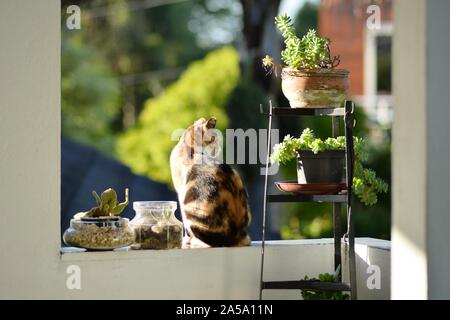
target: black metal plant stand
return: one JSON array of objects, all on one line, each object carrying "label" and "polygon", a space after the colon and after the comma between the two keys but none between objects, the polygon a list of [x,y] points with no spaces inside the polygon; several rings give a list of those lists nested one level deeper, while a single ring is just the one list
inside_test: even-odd
[{"label": "black metal plant stand", "polygon": [[[352,200],[353,160],[354,156],[353,141],[354,113],[354,105],[352,101],[346,101],[343,108],[280,108],[272,107],[271,100],[270,103],[269,113],[265,113],[261,104],[260,111],[268,116],[268,133],[267,152],[265,176],[262,233],[261,259],[260,282],[260,294],[259,298],[262,299],[262,291],[265,289],[314,289],[328,291],[351,291],[351,299],[357,299],[354,226],[352,212]],[[347,187],[346,191],[332,195],[296,195],[290,194],[268,195],[268,172],[270,155],[272,120],[272,116],[332,116],[332,131],[333,137],[339,136],[339,119],[343,117],[345,128],[346,146],[345,150],[346,168],[346,181]],[[345,245],[349,260],[349,283],[342,283],[341,271],[337,282],[325,282],[300,280],[288,281],[264,281],[265,235],[267,208],[268,202],[318,202],[333,203],[334,252],[334,266],[336,270],[341,267],[342,260],[341,255],[341,238]],[[341,204],[345,202],[347,209],[347,231],[343,236],[341,230]]]}]

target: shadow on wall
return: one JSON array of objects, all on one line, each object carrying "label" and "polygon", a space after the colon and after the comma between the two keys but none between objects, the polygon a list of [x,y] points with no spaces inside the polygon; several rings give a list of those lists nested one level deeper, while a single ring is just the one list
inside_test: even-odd
[{"label": "shadow on wall", "polygon": [[[362,299],[380,300],[389,299],[390,295],[390,243],[387,241],[368,238],[360,238],[355,245],[357,278],[357,286],[358,298],[366,297]],[[342,250],[343,257],[346,257],[344,249]]]}]

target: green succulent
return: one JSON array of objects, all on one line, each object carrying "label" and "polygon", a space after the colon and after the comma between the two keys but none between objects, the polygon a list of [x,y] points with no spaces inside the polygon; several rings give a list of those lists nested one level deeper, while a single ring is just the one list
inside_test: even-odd
[{"label": "green succulent", "polygon": [[[331,69],[336,67],[340,61],[338,56],[332,57],[329,48],[330,40],[326,38],[322,38],[317,35],[316,30],[312,29],[304,36],[300,39],[296,34],[291,18],[285,14],[275,18],[275,25],[280,31],[284,39],[285,48],[281,53],[281,58],[285,65],[291,68],[299,70],[308,69]],[[263,60],[263,65],[266,69],[274,67],[278,67],[270,56],[266,56]]]},{"label": "green succulent", "polygon": [[[341,136],[334,138],[328,138],[324,141],[314,136],[314,132],[310,129],[306,128],[298,139],[289,135],[285,136],[283,142],[275,145],[270,159],[272,163],[281,164],[285,164],[293,160],[297,157],[297,151],[311,151],[315,153],[331,150],[345,150],[345,137]],[[378,199],[377,194],[381,193],[385,193],[389,190],[387,183],[378,177],[374,170],[363,167],[363,162],[367,161],[368,155],[364,148],[365,144],[365,140],[357,137],[353,137],[354,141],[354,168],[353,187],[352,189],[361,202],[366,205],[373,205],[377,203]]]},{"label": "green succulent", "polygon": [[125,201],[121,203],[118,203],[118,199],[116,191],[111,188],[106,190],[99,196],[96,191],[92,192],[98,206],[92,208],[86,212],[81,212],[75,215],[75,218],[90,217],[99,217],[116,216],[120,215],[125,208],[129,202],[128,192],[128,188],[125,189]]},{"label": "green succulent", "polygon": [[[335,291],[333,292],[329,291],[325,291],[313,289],[302,289],[301,292],[302,298],[305,300],[349,300],[350,296],[340,291]],[[326,273],[322,274],[319,274],[318,278],[313,278],[311,279],[306,275],[303,280],[309,281],[332,282],[337,282],[337,276],[332,274]]]}]

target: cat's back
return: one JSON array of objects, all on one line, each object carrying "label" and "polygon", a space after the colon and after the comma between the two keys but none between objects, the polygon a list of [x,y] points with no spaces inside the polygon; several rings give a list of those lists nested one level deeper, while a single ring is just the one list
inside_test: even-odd
[{"label": "cat's back", "polygon": [[213,246],[227,246],[246,245],[245,241],[248,237],[246,231],[251,218],[250,209],[248,203],[248,196],[239,174],[232,168],[228,165],[215,163],[194,164],[187,170],[184,191],[184,197],[181,199],[183,210],[186,217],[189,222],[191,231],[201,240]]}]

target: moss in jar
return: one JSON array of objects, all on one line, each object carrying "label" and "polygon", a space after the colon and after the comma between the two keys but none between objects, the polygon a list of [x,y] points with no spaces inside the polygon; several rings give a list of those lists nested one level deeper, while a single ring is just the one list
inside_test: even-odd
[{"label": "moss in jar", "polygon": [[133,227],[135,234],[137,243],[139,244],[141,249],[166,249],[181,248],[182,242],[182,228],[178,225],[158,223],[153,225],[137,225]]},{"label": "moss in jar", "polygon": [[132,229],[128,227],[127,223],[123,220],[118,221],[102,223],[94,223],[76,222],[72,225],[72,229],[69,229],[64,236],[64,240],[68,245],[90,249],[99,250],[117,248],[127,246],[133,243],[136,238]]}]

